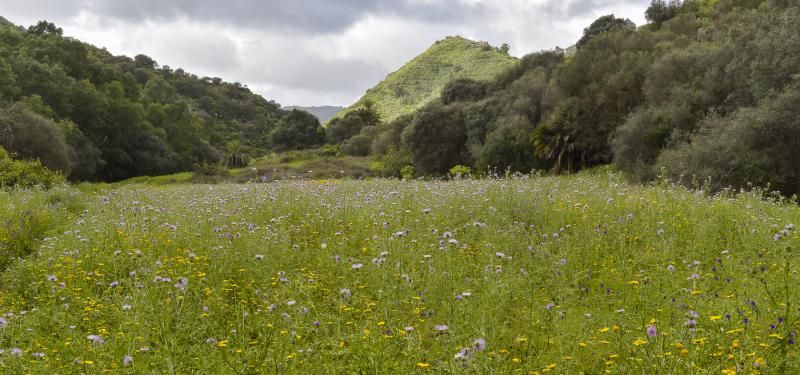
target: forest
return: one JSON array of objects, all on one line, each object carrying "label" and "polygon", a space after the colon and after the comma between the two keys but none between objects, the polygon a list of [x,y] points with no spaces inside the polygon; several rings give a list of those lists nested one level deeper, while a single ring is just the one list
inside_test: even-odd
[{"label": "forest", "polygon": [[58,171],[73,181],[115,181],[142,175],[159,175],[190,170],[204,164],[219,164],[241,168],[248,157],[263,155],[267,151],[320,146],[324,141],[324,132],[317,119],[305,112],[282,110],[278,104],[253,93],[243,84],[226,82],[217,77],[198,77],[183,70],[158,65],[154,59],[140,54],[132,58],[115,55],[64,35],[62,29],[45,20],[25,30],[6,21],[0,23],[0,146],[19,159],[37,159],[47,168]]}]

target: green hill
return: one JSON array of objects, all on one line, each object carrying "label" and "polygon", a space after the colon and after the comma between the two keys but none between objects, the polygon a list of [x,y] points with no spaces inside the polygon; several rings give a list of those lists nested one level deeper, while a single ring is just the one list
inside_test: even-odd
[{"label": "green hill", "polygon": [[336,114],[334,118],[342,116],[349,111],[360,106],[367,100],[374,102],[383,121],[390,121],[404,114],[411,113],[437,98],[445,84],[456,78],[469,78],[477,80],[490,80],[498,73],[512,66],[516,59],[500,48],[495,48],[485,42],[477,42],[457,36],[438,41],[426,51],[412,60],[374,87],[368,90],[365,95],[354,104]]},{"label": "green hill", "polygon": [[[203,164],[243,164],[242,154],[257,158],[274,150],[319,146],[324,140],[324,132],[318,121],[309,114],[280,109],[280,105],[249,90],[246,85],[213,77],[199,77],[186,71],[159,64],[151,57],[139,54],[133,58],[113,55],[105,50],[63,35],[63,30],[54,24],[43,21],[28,28],[20,28],[0,16],[0,145],[17,159],[38,159],[45,167],[57,170],[73,181],[116,181],[138,176],[151,176],[191,171]],[[310,144],[304,141],[309,137],[314,138]]]}]

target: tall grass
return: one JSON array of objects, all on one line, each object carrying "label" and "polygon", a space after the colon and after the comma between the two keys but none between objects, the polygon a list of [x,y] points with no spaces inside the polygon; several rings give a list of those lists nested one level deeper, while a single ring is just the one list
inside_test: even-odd
[{"label": "tall grass", "polygon": [[612,173],[579,176],[445,181],[292,181],[261,184],[153,186],[128,185],[89,196],[85,211],[40,245],[37,253],[15,264],[1,277],[0,310],[9,312],[0,323],[0,365],[10,373],[179,373],[184,374],[331,373],[706,373],[797,372],[799,359],[795,339],[798,322],[797,238],[794,223],[800,222],[799,207],[751,194],[707,196],[665,184],[657,187],[630,187]]}]

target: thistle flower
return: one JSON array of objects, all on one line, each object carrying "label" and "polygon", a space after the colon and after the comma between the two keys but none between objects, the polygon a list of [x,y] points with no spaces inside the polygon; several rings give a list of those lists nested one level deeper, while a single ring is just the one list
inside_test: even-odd
[{"label": "thistle flower", "polygon": [[657,333],[656,327],[655,326],[651,324],[652,325],[649,325],[646,331],[647,336],[652,337],[656,337]]},{"label": "thistle flower", "polygon": [[483,338],[479,338],[475,340],[473,344],[474,349],[478,351],[484,351],[486,348],[486,340]]}]

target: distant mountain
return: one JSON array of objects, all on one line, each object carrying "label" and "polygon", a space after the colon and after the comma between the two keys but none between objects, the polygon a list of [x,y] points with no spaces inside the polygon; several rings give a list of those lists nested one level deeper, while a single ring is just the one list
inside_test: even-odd
[{"label": "distant mountain", "polygon": [[438,41],[427,50],[390,75],[376,86],[368,90],[360,100],[332,117],[341,117],[347,112],[360,106],[366,101],[373,101],[383,121],[388,122],[404,114],[410,113],[439,97],[441,91],[445,84],[457,78],[468,78],[476,80],[489,80],[513,65],[517,59],[511,56],[502,48],[493,47],[486,42],[477,42],[457,36]]},{"label": "distant mountain", "polygon": [[282,107],[287,110],[291,110],[295,109],[307,112],[313,115],[318,118],[320,122],[325,122],[332,117],[337,113],[344,109],[344,107],[338,106],[313,106],[309,107],[293,106]]}]

